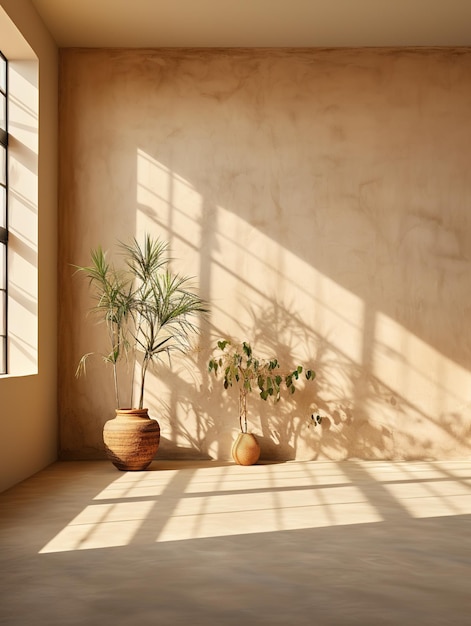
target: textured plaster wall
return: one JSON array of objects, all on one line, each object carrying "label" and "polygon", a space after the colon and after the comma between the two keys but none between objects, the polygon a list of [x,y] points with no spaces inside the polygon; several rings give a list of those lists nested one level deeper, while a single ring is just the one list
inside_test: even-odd
[{"label": "textured plaster wall", "polygon": [[[197,276],[203,296],[211,302],[211,315],[195,352],[153,373],[146,403],[163,428],[160,456],[227,458],[237,426],[236,398],[210,382],[205,368],[211,347],[222,334],[251,339],[261,351],[290,365],[299,359],[317,370],[317,382],[278,406],[250,402],[251,429],[260,436],[264,458],[446,458],[470,454],[471,441],[471,289],[471,179],[468,172],[471,159],[471,50],[147,50],[63,50],[61,56],[60,393],[63,457],[90,457],[102,454],[101,426],[113,413],[111,374],[98,360],[89,363],[88,376],[77,380],[73,374],[82,353],[97,350],[100,333],[86,312],[91,303],[85,281],[74,275],[70,263],[87,264],[91,247],[101,244],[108,249],[117,240],[148,231],[171,242],[174,269]],[[312,411],[324,416],[321,427],[308,428]]]}]

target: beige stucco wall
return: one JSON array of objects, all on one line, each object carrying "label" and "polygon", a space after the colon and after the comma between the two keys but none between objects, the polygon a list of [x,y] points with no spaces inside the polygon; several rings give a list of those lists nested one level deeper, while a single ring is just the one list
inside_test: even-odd
[{"label": "beige stucco wall", "polygon": [[0,491],[22,480],[56,460],[58,448],[57,381],[57,205],[58,53],[57,48],[29,0],[0,0],[0,18],[2,33],[1,50],[9,57],[12,81],[11,88],[17,90],[10,111],[10,193],[9,198],[10,250],[9,255],[10,287],[9,298],[11,375],[0,377],[1,414],[0,425]]},{"label": "beige stucco wall", "polygon": [[[148,231],[170,241],[177,270],[195,275],[212,308],[209,323],[203,326],[199,349],[187,358],[162,367],[154,374],[146,400],[152,415],[160,420],[162,431],[161,457],[190,455],[226,459],[237,424],[235,397],[211,385],[206,373],[208,354],[217,337],[228,334],[252,341],[269,355],[275,351],[282,361],[302,360],[317,369],[317,383],[287,402],[275,406],[251,404],[251,429],[260,436],[264,458],[447,458],[469,454],[471,443],[471,292],[469,282],[471,263],[471,124],[471,50],[275,50],[201,51],[63,50],[61,60],[60,314],[60,407],[63,457],[100,456],[102,423],[113,414],[111,375],[98,361],[90,363],[87,378],[75,379],[74,372],[81,354],[97,349],[97,330],[86,312],[91,303],[85,282],[74,275],[69,263],[87,264],[89,249]],[[307,428],[313,410],[325,417],[320,428]]]}]

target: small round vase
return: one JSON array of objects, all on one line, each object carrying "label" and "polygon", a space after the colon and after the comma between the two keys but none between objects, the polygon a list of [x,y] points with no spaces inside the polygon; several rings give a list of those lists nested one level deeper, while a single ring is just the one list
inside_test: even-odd
[{"label": "small round vase", "polygon": [[160,439],[160,427],[157,421],[148,417],[148,409],[117,409],[115,418],[109,420],[105,423],[103,431],[103,438],[108,459],[121,471],[138,471],[145,470],[150,464],[158,450]]},{"label": "small round vase", "polygon": [[240,432],[232,447],[232,458],[237,464],[246,466],[255,464],[259,460],[260,454],[260,446],[255,436],[251,433],[246,433]]}]

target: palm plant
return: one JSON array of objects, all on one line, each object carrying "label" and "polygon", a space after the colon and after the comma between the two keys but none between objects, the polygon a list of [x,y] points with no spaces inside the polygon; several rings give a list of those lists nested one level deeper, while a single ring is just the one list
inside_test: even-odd
[{"label": "palm plant", "polygon": [[[124,263],[119,269],[107,261],[106,255],[100,246],[91,252],[92,265],[88,266],[75,266],[78,271],[85,274],[94,292],[96,303],[92,310],[106,325],[110,351],[103,355],[104,362],[112,364],[116,406],[120,409],[120,396],[117,370],[119,361],[125,356],[141,354],[138,409],[143,409],[146,375],[150,365],[165,355],[170,358],[172,351],[185,352],[190,348],[190,336],[198,332],[195,318],[206,313],[208,309],[206,303],[193,290],[190,277],[172,273],[169,268],[168,244],[146,234],[142,247],[135,238],[129,244],[119,243]],[[80,360],[77,375],[84,371],[86,362],[91,353],[87,353]]]}]

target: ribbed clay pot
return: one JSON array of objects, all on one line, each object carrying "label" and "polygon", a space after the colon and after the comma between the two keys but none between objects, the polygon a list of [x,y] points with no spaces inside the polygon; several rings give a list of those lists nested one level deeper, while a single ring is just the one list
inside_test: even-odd
[{"label": "ribbed clay pot", "polygon": [[103,431],[103,438],[108,459],[121,471],[138,471],[146,469],[150,464],[158,450],[160,439],[160,427],[157,421],[148,417],[148,409],[117,409],[115,418],[109,420],[105,423]]},{"label": "ribbed clay pot", "polygon": [[258,460],[260,456],[260,446],[255,436],[251,433],[246,433],[240,432],[232,447],[232,457],[237,464],[246,466],[255,464]]}]

